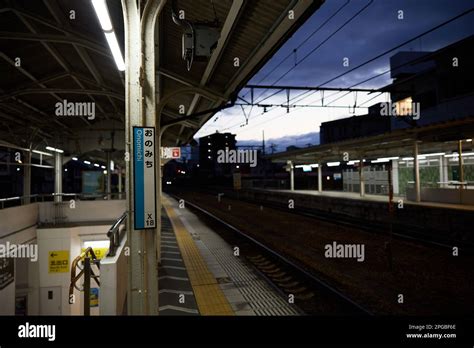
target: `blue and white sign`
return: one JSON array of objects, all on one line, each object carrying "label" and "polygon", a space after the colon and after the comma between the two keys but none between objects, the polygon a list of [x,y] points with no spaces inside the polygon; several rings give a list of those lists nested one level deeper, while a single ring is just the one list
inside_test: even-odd
[{"label": "blue and white sign", "polygon": [[133,127],[133,138],[134,182],[134,228],[138,230],[156,228],[156,191],[155,187],[156,183],[155,176],[156,172],[155,133],[154,127]]}]

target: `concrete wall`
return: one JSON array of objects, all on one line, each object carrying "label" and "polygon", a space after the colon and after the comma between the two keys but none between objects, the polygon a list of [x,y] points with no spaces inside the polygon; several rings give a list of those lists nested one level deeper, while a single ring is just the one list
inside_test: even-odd
[{"label": "concrete wall", "polygon": [[[110,226],[108,225],[101,225],[97,226],[83,226],[64,228],[49,228],[37,230],[39,250],[39,265],[40,301],[41,305],[39,314],[50,315],[59,311],[60,315],[79,315],[83,314],[83,293],[74,289],[75,300],[73,304],[69,304],[69,297],[70,273],[72,261],[81,254],[81,249],[85,240],[107,240],[106,234]],[[69,251],[69,264],[68,271],[63,273],[50,273],[48,261],[49,253],[53,251],[65,251]],[[58,290],[60,298],[59,310],[55,302],[48,299],[47,292]],[[98,308],[91,308],[91,315],[98,314]],[[97,287],[93,280],[90,287]],[[82,286],[82,282],[80,279],[78,286]]]},{"label": "concrete wall", "polygon": [[[96,226],[84,226],[53,228],[37,228],[37,222],[53,222],[55,208],[52,202],[45,202],[4,209],[0,210],[0,244],[10,243],[19,245],[33,243],[38,245],[38,262],[33,262],[28,259],[14,259],[15,264],[14,281],[0,291],[0,315],[15,315],[15,297],[27,295],[27,314],[32,315],[44,314],[81,315],[83,308],[83,293],[75,291],[75,304],[69,304],[70,267],[73,259],[79,255],[85,240],[107,240],[106,233],[110,227],[110,223],[101,223],[97,222]],[[69,202],[65,202],[63,211],[69,222],[114,221],[125,211],[125,200],[114,200],[112,201],[76,201],[75,209],[69,208]],[[49,251],[69,251],[69,266],[66,273],[49,273]],[[99,307],[95,307],[90,309],[92,315],[99,315]],[[97,287],[93,280],[90,287]],[[83,285],[81,280],[78,285]]]},{"label": "concrete wall", "polygon": [[100,293],[101,298],[99,302],[100,310],[100,315],[123,315],[126,308],[126,296],[128,288],[128,263],[129,257],[125,253],[125,247],[128,245],[126,235],[121,243],[121,244],[114,257],[107,257],[101,261],[101,284]]},{"label": "concrete wall", "polygon": [[[17,295],[22,295],[27,294],[28,298],[28,313],[33,315],[38,313],[38,280],[35,275],[37,274],[38,262],[33,262],[28,259],[15,259],[14,281],[6,287],[0,291],[0,315],[15,315],[15,299]],[[0,210],[0,244],[6,245],[8,243],[19,245],[36,243],[36,226],[38,218],[38,204],[29,204]]]},{"label": "concrete wall", "polygon": [[[387,202],[380,202],[356,199],[348,199],[344,198],[273,191],[257,190],[242,190],[239,194],[241,198],[263,203],[267,202],[287,207],[289,198],[294,200],[296,209],[313,213],[321,212],[334,214],[336,216],[355,218],[357,222],[362,225],[367,222],[380,224],[380,229],[388,229],[390,218]],[[474,244],[474,235],[471,230],[474,225],[474,214],[472,210],[466,210],[446,208],[425,205],[411,204],[405,201],[403,209],[399,209],[395,206],[393,221],[393,228],[411,233],[414,229],[420,234],[429,234],[427,238],[435,238],[439,240],[455,240]]]},{"label": "concrete wall", "polygon": [[[421,188],[420,192],[421,196],[420,197],[422,202],[435,202],[442,203],[455,204],[474,205],[474,189],[466,189],[461,192],[458,188]],[[416,194],[414,188],[408,188],[407,191],[407,199],[412,201],[416,201]]]},{"label": "concrete wall", "polygon": [[44,202],[38,203],[39,207],[39,218],[42,223],[55,223],[55,216],[60,219],[57,222],[77,222],[114,221],[121,216],[126,209],[126,200],[103,200],[85,201],[77,200],[73,203],[68,200],[61,203],[59,207],[52,202]]}]

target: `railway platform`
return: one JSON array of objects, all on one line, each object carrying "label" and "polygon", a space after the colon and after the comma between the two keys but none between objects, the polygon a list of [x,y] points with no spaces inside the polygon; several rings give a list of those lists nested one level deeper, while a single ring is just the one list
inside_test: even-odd
[{"label": "railway platform", "polygon": [[188,209],[179,205],[177,201],[166,195],[163,203],[161,241],[161,249],[159,273],[159,315],[168,315],[261,316],[279,316],[297,315],[301,313],[295,305],[291,304],[254,269],[241,258],[235,255],[233,246],[229,244]]}]

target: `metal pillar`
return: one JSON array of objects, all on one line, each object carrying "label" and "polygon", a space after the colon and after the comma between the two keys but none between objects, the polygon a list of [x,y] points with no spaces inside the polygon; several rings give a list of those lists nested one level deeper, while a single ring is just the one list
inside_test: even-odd
[{"label": "metal pillar", "polygon": [[391,163],[391,169],[392,167],[391,174],[392,181],[393,193],[394,195],[398,195],[399,193],[399,175],[398,166],[399,168],[398,160],[392,160]]},{"label": "metal pillar", "polygon": [[289,162],[290,178],[290,190],[293,191],[294,191],[294,166],[292,161]]},{"label": "metal pillar", "polygon": [[24,154],[25,154],[24,159],[24,169],[23,184],[23,188],[24,204],[29,204],[31,200],[30,196],[31,194],[31,156],[32,158],[31,145],[30,147],[30,151],[25,151]]},{"label": "metal pillar", "polygon": [[87,256],[84,259],[84,283],[83,288],[84,292],[83,307],[84,316],[90,316],[90,292],[91,286],[90,288],[91,278],[91,265],[90,258],[91,257]]},{"label": "metal pillar", "polygon": [[122,169],[121,167],[117,169],[118,173],[118,188],[119,196],[118,194],[119,199],[122,199]]},{"label": "metal pillar", "polygon": [[318,192],[321,193],[322,193],[322,162],[318,163]]},{"label": "metal pillar", "polygon": [[458,143],[458,157],[459,175],[459,179],[460,185],[459,183],[460,197],[460,204],[464,203],[463,202],[463,198],[464,180],[464,170],[462,152],[462,140],[459,140]]},{"label": "metal pillar", "polygon": [[54,194],[55,192],[54,201],[57,203],[62,202],[62,196],[58,195],[58,194],[62,193],[62,173],[63,175],[62,168],[62,154],[57,152],[54,153],[55,160],[54,171],[55,169],[54,182],[55,180],[54,189]]},{"label": "metal pillar", "polygon": [[414,170],[415,190],[415,201],[420,203],[421,199],[421,192],[420,187],[421,187],[420,183],[419,162],[418,156],[419,152],[418,143],[416,140],[414,143]]},{"label": "metal pillar", "polygon": [[[126,162],[127,209],[129,213],[127,221],[127,230],[130,249],[128,305],[128,315],[158,315],[158,275],[157,252],[157,231],[161,228],[159,220],[156,229],[134,230],[133,212],[134,202],[134,190],[132,166],[133,161],[132,138],[132,126],[155,126],[156,134],[160,134],[160,123],[156,116],[155,54],[155,26],[156,20],[166,1],[141,1],[138,6],[136,0],[121,0],[124,13],[125,37],[126,83],[126,151],[130,160]],[[157,189],[157,211],[159,217],[161,198]],[[159,153],[159,143],[155,148]],[[159,160],[157,167],[159,172]],[[143,8],[138,7],[143,4]]]},{"label": "metal pillar", "polygon": [[107,199],[111,199],[111,168],[111,152],[109,151],[107,151],[106,156],[106,189]]},{"label": "metal pillar", "polygon": [[360,196],[363,197],[365,196],[365,189],[364,170],[364,163],[362,158],[361,157],[359,164],[359,180],[360,192]]},{"label": "metal pillar", "polygon": [[445,187],[445,184],[443,184],[447,181],[444,174],[444,156],[442,155],[440,156],[439,157],[439,183],[440,181],[439,187]]}]

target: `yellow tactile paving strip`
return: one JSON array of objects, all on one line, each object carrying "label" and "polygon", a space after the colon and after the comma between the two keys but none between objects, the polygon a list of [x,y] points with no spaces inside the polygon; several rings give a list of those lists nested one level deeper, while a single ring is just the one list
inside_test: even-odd
[{"label": "yellow tactile paving strip", "polygon": [[206,263],[202,257],[194,241],[175,212],[169,201],[163,197],[163,205],[172,224],[181,253],[183,260],[185,264],[190,282],[192,286],[199,311],[201,315],[234,315],[234,311],[219,286],[217,281],[207,267]]}]

